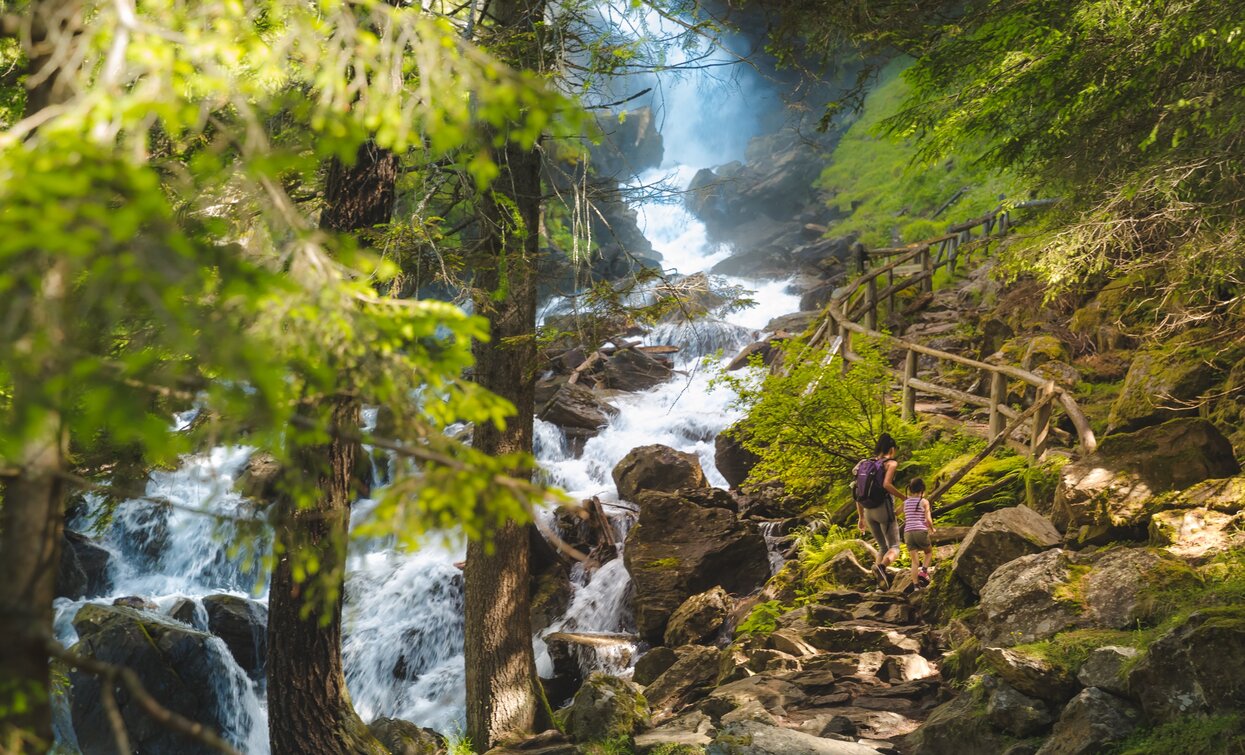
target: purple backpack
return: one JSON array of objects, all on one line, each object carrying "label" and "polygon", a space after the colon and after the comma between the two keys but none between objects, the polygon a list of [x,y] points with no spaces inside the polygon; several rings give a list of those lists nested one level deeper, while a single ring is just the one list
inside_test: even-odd
[{"label": "purple backpack", "polygon": [[886,504],[889,497],[884,486],[887,459],[866,459],[857,464],[854,488],[854,499],[865,508],[872,509]]}]

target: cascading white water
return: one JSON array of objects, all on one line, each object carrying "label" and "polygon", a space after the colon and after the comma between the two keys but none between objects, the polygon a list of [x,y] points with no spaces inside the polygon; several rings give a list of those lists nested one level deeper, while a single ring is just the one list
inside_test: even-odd
[{"label": "cascading white water", "polygon": [[[380,716],[397,717],[453,735],[463,728],[464,686],[461,543],[430,542],[415,552],[397,551],[391,539],[353,543],[345,595],[343,655],[352,701],[366,722]],[[574,498],[601,497],[620,548],[634,514],[618,500],[610,471],[633,447],[658,443],[696,454],[712,484],[726,486],[713,462],[715,436],[738,418],[727,389],[711,386],[711,356],[720,352],[729,359],[739,348],[757,339],[770,319],[798,310],[798,300],[785,281],[757,281],[717,276],[714,284],[751,290],[756,307],[658,327],[644,338],[649,345],[678,345],[673,380],[644,392],[611,398],[621,412],[576,455],[559,427],[537,420],[535,454],[550,481]],[[232,446],[188,457],[178,471],[153,473],[147,497],[172,503],[124,502],[102,536],[113,557],[111,595],[92,601],[108,603],[116,596],[140,595],[167,611],[182,596],[196,600],[195,628],[207,627],[201,597],[223,591],[267,602],[267,585],[256,565],[267,545],[241,559],[229,549],[236,539],[231,521],[196,513],[195,509],[245,517],[250,505],[231,488],[251,450]],[[718,67],[663,78],[654,95],[665,144],[666,165],[634,180],[640,185],[662,181],[685,189],[698,169],[740,159],[748,139],[756,133],[757,93],[726,89]],[[534,640],[542,672],[548,673],[550,663],[542,637],[552,632],[625,633],[634,631],[629,604],[630,579],[619,557],[589,575],[577,567],[572,576],[574,593],[565,615]],[[649,202],[638,207],[643,231],[663,257],[669,275],[705,272],[732,252],[709,242],[704,226],[676,202]],[[218,694],[232,706],[236,740],[249,753],[267,753],[266,717],[260,688],[252,684],[218,640],[222,673]],[[637,27],[673,34],[677,24],[620,0],[609,11],[638,17]],[[586,660],[596,668],[620,673],[632,662],[632,648],[622,646]],[[73,642],[72,616],[85,601],[57,602],[57,635],[64,642]],[[672,48],[667,63],[674,69],[687,60],[689,52]],[[715,52],[704,61],[718,66],[731,60],[729,53]],[[365,518],[370,502],[360,501],[351,519]]]}]

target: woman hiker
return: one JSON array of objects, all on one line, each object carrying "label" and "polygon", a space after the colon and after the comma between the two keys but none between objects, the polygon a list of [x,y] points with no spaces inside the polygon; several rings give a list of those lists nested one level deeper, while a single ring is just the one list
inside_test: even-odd
[{"label": "woman hiker", "polygon": [[872,570],[883,590],[890,588],[890,577],[886,568],[900,556],[900,535],[895,509],[894,498],[902,499],[905,495],[894,485],[894,477],[898,464],[896,460],[897,444],[889,434],[882,432],[876,443],[873,458],[864,460],[858,464],[854,472],[856,478],[855,497],[860,531],[871,531],[878,545],[878,559]]}]

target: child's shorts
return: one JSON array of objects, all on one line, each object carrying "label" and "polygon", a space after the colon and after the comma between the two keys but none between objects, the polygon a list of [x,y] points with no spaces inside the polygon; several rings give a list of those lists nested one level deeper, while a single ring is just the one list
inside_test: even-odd
[{"label": "child's shorts", "polygon": [[917,550],[924,551],[932,549],[928,530],[910,530],[905,532],[904,536],[905,542],[909,550]]}]

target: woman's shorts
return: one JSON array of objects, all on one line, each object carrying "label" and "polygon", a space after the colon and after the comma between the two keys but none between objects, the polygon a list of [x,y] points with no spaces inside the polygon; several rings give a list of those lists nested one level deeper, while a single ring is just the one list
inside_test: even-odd
[{"label": "woman's shorts", "polygon": [[909,550],[917,550],[924,551],[932,549],[928,530],[910,530],[905,532],[904,537],[905,542]]}]

